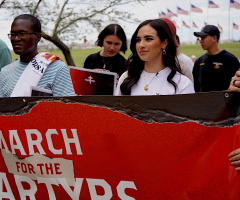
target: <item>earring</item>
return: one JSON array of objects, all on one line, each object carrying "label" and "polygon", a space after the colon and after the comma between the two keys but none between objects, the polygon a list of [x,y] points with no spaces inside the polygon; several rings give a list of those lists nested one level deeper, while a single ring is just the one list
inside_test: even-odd
[{"label": "earring", "polygon": [[166,51],[167,50],[163,49],[162,50],[163,55],[166,55]]}]

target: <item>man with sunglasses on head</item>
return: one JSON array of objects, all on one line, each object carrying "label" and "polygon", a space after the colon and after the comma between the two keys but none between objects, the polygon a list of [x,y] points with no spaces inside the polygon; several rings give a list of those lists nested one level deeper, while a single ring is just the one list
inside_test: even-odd
[{"label": "man with sunglasses on head", "polygon": [[228,90],[229,84],[236,71],[240,68],[240,64],[237,58],[232,54],[226,51],[219,48],[218,44],[220,36],[220,31],[216,26],[212,25],[207,25],[202,28],[201,32],[194,32],[194,36],[198,37],[203,50],[207,50],[207,53],[197,59],[194,64],[193,70],[194,84],[195,92],[200,92],[219,91]]},{"label": "man with sunglasses on head", "polygon": [[48,53],[38,53],[37,45],[41,38],[41,24],[39,20],[32,15],[27,14],[23,14],[15,18],[11,26],[10,34],[8,34],[9,38],[11,41],[13,49],[16,54],[20,56],[20,59],[2,68],[0,76],[1,91],[0,95],[3,97],[32,96],[32,88],[38,88],[41,90],[48,91],[54,96],[70,96],[75,95],[69,71],[66,65],[56,56],[52,54]]}]

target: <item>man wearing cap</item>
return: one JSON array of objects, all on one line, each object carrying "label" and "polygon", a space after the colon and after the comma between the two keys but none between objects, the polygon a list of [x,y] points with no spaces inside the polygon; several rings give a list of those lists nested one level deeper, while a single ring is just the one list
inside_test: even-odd
[{"label": "man wearing cap", "polygon": [[227,90],[230,82],[236,71],[240,68],[240,64],[237,58],[232,54],[226,51],[219,48],[218,43],[220,36],[220,31],[216,26],[212,25],[207,25],[202,28],[201,32],[194,32],[194,35],[200,39],[200,43],[202,47],[202,49],[207,51],[207,53],[200,57],[195,61],[193,71],[194,82],[195,92],[201,92],[218,91]]}]

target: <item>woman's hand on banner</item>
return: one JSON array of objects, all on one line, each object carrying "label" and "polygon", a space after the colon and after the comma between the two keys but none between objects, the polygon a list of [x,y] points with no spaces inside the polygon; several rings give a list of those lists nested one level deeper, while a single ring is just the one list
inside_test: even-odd
[{"label": "woman's hand on banner", "polygon": [[228,89],[228,90],[233,91],[240,92],[240,70],[238,70],[235,74],[234,78],[233,76],[231,81],[230,83],[230,85]]},{"label": "woman's hand on banner", "polygon": [[229,154],[230,159],[229,159],[232,165],[237,166],[239,166],[239,167],[236,167],[236,170],[239,171],[240,171],[240,154],[240,148],[235,150]]}]

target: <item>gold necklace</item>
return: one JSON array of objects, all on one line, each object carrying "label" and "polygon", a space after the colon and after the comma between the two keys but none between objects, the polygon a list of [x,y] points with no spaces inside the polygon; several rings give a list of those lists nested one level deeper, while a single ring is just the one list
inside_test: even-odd
[{"label": "gold necklace", "polygon": [[145,86],[144,89],[146,91],[148,91],[148,87],[156,76],[160,73],[158,71],[153,77],[149,83],[147,85],[145,74],[144,72],[144,76]]}]

